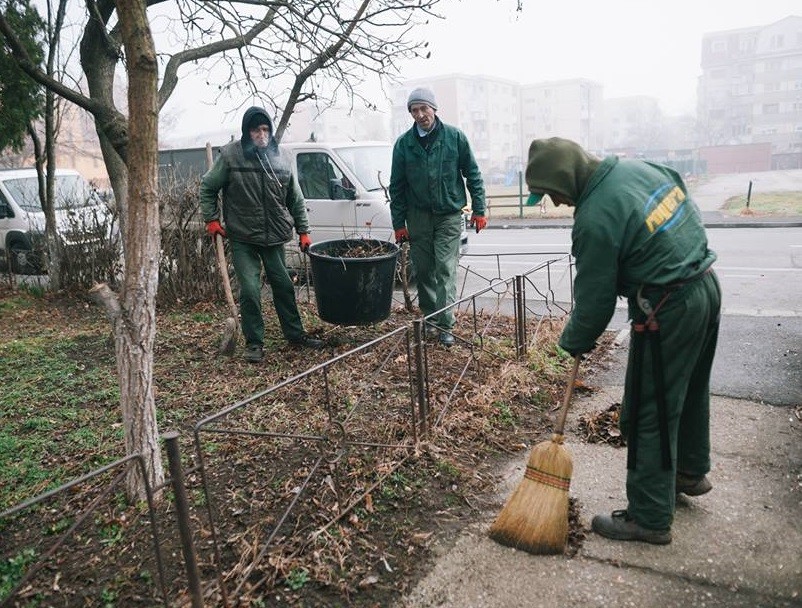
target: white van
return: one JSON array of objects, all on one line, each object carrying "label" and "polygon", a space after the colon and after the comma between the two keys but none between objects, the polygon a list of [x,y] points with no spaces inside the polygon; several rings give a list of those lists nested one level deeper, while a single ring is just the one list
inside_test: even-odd
[{"label": "white van", "polygon": [[[9,263],[11,271],[16,274],[41,274],[46,272],[45,216],[40,201],[37,174],[34,168],[20,169],[0,169],[0,267],[6,268]],[[90,185],[77,171],[57,168],[55,180],[55,208],[58,233],[67,247],[85,247],[98,238],[98,230],[106,239],[116,230],[109,209]]]},{"label": "white van", "polygon": [[[280,147],[290,160],[305,200],[312,238],[316,242],[327,240],[351,238],[371,238],[390,241],[394,240],[388,194],[386,190],[389,186],[392,156],[392,145],[385,142],[364,141],[339,143],[325,142],[282,143]],[[463,252],[467,246],[467,233],[464,229],[461,240]]]}]

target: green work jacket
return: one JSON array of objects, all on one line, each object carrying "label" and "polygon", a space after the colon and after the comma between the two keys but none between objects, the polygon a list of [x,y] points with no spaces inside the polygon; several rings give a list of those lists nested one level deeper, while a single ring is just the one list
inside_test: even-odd
[{"label": "green work jacket", "polygon": [[485,192],[481,174],[466,136],[461,130],[443,123],[438,119],[440,131],[427,151],[418,142],[415,125],[397,139],[393,151],[389,192],[393,229],[405,227],[407,209],[411,207],[426,210],[439,215],[460,212],[467,204],[466,187],[470,194],[472,213],[483,217],[485,210]]},{"label": "green work jacket", "polygon": [[293,225],[298,234],[309,232],[309,225],[303,196],[286,159],[277,150],[269,154],[262,162],[253,154],[245,155],[240,141],[234,141],[223,147],[213,166],[202,178],[200,189],[200,204],[204,221],[208,222],[220,218],[217,199],[218,192],[222,191],[222,215],[227,238],[237,241],[263,246],[284,244],[292,239]]},{"label": "green work jacket", "polygon": [[598,338],[606,328],[614,312],[617,296],[628,297],[632,306],[639,287],[668,286],[701,276],[716,259],[715,253],[710,250],[699,210],[690,197],[680,176],[670,168],[649,162],[608,157],[594,171],[576,203],[572,233],[572,254],[577,262],[574,289],[575,307],[560,339],[560,346],[572,353],[590,352]]}]

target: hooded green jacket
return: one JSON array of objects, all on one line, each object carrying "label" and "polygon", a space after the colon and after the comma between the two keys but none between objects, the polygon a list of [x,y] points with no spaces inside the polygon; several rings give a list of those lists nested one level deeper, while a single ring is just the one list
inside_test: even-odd
[{"label": "hooded green jacket", "polygon": [[485,212],[485,192],[481,174],[466,136],[462,131],[437,119],[439,132],[427,152],[418,142],[415,125],[399,137],[394,145],[389,190],[393,229],[405,227],[407,209],[411,207],[427,210],[435,214],[445,214],[459,212],[467,205],[466,186],[471,198],[471,207],[474,214],[483,216]]},{"label": "hooded green jacket", "polygon": [[575,307],[560,339],[560,346],[573,354],[589,352],[607,326],[614,313],[617,295],[630,298],[631,311],[639,286],[665,286],[699,276],[713,264],[717,256],[709,248],[701,216],[679,175],[671,168],[640,160],[630,160],[609,157],[600,162],[572,141],[553,138],[534,141],[530,147],[526,178],[530,191],[559,193],[573,201],[575,207],[572,234],[572,253],[576,262],[574,289]]},{"label": "hooded green jacket", "polygon": [[[263,108],[251,107],[245,113],[242,120],[242,136],[240,140],[232,142],[223,147],[212,168],[202,177],[200,189],[200,204],[204,221],[219,220],[220,216],[217,199],[218,192],[222,191],[223,224],[228,239],[262,246],[283,245],[292,239],[293,226],[298,234],[310,232],[304,199],[288,161],[281,153],[275,140],[272,136],[272,123]],[[266,149],[257,150],[251,141],[248,126],[252,117],[258,114],[262,115],[271,127],[271,139]]]}]

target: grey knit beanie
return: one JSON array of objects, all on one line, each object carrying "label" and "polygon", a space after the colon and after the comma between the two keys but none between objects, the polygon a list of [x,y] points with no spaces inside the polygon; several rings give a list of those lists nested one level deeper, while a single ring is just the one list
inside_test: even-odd
[{"label": "grey knit beanie", "polygon": [[410,109],[412,104],[419,103],[425,103],[433,109],[438,111],[438,108],[434,94],[430,89],[421,87],[413,90],[410,94],[407,103],[408,112]]}]

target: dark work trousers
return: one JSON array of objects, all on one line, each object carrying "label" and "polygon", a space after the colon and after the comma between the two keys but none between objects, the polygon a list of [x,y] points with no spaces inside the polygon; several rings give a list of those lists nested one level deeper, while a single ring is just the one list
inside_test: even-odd
[{"label": "dark work trousers", "polygon": [[[637,408],[637,447],[634,468],[628,468],[626,485],[629,515],[644,528],[667,531],[672,526],[675,504],[675,479],[677,471],[694,476],[706,474],[710,469],[709,408],[709,382],[716,346],[720,319],[721,293],[716,274],[712,270],[701,278],[674,289],[659,309],[656,316],[659,326],[664,390],[671,461],[668,469],[663,465],[654,372],[652,365],[653,345],[648,336],[641,335],[643,357],[639,366],[634,365],[635,350],[633,340],[637,339],[632,330],[621,420],[621,432],[629,438],[633,398],[633,368],[640,368],[641,384],[640,397]],[[644,292],[655,308],[666,292],[660,289]],[[634,299],[630,299],[629,310],[631,319],[644,319]]]},{"label": "dark work trousers", "polygon": [[304,332],[296,301],[293,283],[287,271],[283,244],[265,247],[235,241],[231,241],[233,265],[240,284],[239,300],[242,332],[247,344],[263,345],[265,324],[262,314],[262,267],[272,291],[273,302],[284,337],[289,340],[299,339]]},{"label": "dark work trousers", "polygon": [[[456,299],[456,284],[463,220],[461,212],[445,214],[436,214],[416,208],[408,208],[406,221],[410,237],[410,256],[414,266],[418,289],[419,305],[423,314],[427,316],[454,303]],[[451,330],[455,323],[454,309],[449,307],[432,320],[440,329]]]}]

